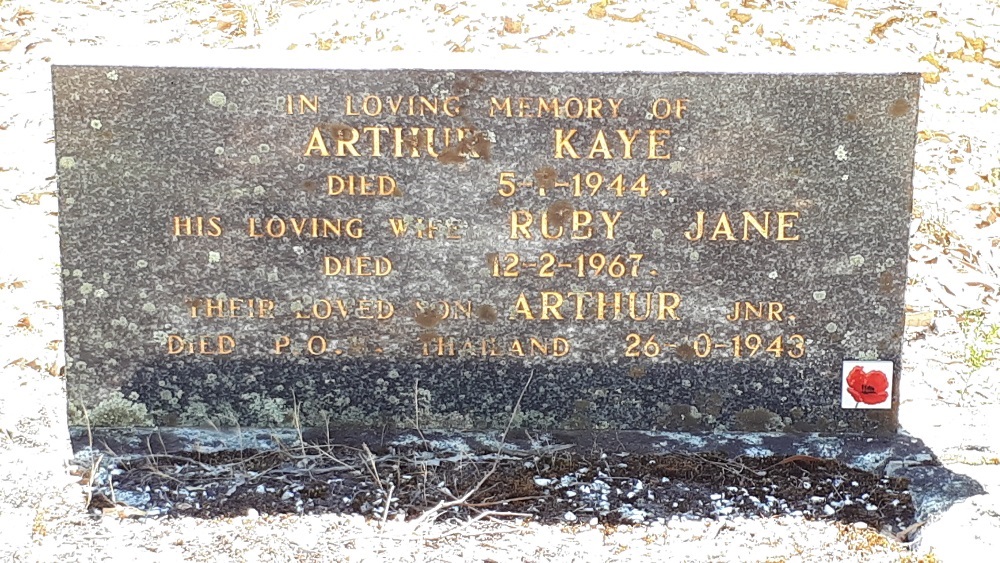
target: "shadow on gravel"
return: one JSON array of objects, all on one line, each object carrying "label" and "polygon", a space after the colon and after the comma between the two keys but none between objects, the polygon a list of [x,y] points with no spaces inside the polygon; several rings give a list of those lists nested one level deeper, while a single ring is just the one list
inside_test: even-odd
[{"label": "shadow on gravel", "polygon": [[93,482],[88,502],[93,512],[138,516],[230,517],[256,513],[345,513],[379,519],[527,517],[543,523],[639,524],[659,519],[794,516],[852,524],[860,522],[906,541],[927,517],[962,499],[985,492],[977,482],[946,469],[919,440],[902,436],[887,439],[770,434],[698,434],[637,432],[544,434],[544,440],[514,432],[501,444],[498,434],[429,432],[384,434],[361,432],[332,436],[314,429],[300,433],[286,429],[229,431],[196,429],[102,430],[93,435],[74,428],[74,443],[84,483]]}]

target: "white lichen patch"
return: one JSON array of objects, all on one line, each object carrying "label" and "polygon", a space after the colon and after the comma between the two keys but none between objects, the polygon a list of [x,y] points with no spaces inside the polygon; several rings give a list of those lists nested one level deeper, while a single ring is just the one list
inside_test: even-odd
[{"label": "white lichen patch", "polygon": [[98,288],[93,293],[94,297],[99,298],[105,298],[108,296],[108,292],[102,288]]},{"label": "white lichen patch", "polygon": [[266,190],[263,186],[259,185],[257,185],[253,190],[253,194],[257,196],[262,196],[266,194]]},{"label": "white lichen patch", "polygon": [[86,295],[90,295],[93,291],[93,284],[85,282],[80,286],[79,290],[81,294]]},{"label": "white lichen patch", "polygon": [[856,267],[860,267],[864,264],[865,260],[864,256],[858,255],[854,255],[849,257],[849,261],[852,266]]},{"label": "white lichen patch", "polygon": [[214,92],[208,97],[208,101],[210,105],[220,108],[226,105],[227,99],[225,95],[221,92]]},{"label": "white lichen patch", "polygon": [[689,260],[693,262],[697,262],[700,258],[700,254],[696,251],[691,251],[689,254]]},{"label": "white lichen patch", "polygon": [[843,145],[839,145],[835,151],[835,155],[838,161],[846,161],[848,158],[848,153]]},{"label": "white lichen patch", "polygon": [[825,330],[830,333],[835,333],[838,329],[838,327],[836,323],[830,322],[825,326]]},{"label": "white lichen patch", "polygon": [[827,293],[826,291],[819,290],[821,291],[814,291],[812,294],[813,299],[818,302],[821,302],[826,299]]},{"label": "white lichen patch", "polygon": [[116,81],[119,80],[119,75],[115,69],[108,71],[105,75],[108,79],[112,81]]},{"label": "white lichen patch", "polygon": [[59,167],[62,169],[71,169],[76,166],[76,161],[74,157],[70,156],[64,156],[59,159]]},{"label": "white lichen patch", "polygon": [[91,119],[90,122],[90,127],[95,130],[100,130],[103,126],[102,122],[98,119]]},{"label": "white lichen patch", "polygon": [[139,426],[150,426],[151,422],[146,405],[132,401],[124,397],[121,392],[115,391],[90,411],[89,416],[89,421],[93,426],[116,427]]},{"label": "white lichen patch", "polygon": [[148,266],[148,262],[143,259],[141,259],[136,262],[136,266],[139,268],[145,268]]},{"label": "white lichen patch", "polygon": [[224,155],[225,151],[225,148],[221,146],[214,148],[214,153],[219,156]]},{"label": "white lichen patch", "polygon": [[219,263],[221,260],[221,254],[216,251],[208,251],[208,263]]},{"label": "white lichen patch", "polygon": [[258,147],[258,152],[262,153],[266,153],[270,152],[271,148],[270,145],[266,144],[260,144]]},{"label": "white lichen patch", "polygon": [[773,280],[778,278],[778,273],[775,271],[770,271],[772,272],[768,273],[768,277]]},{"label": "white lichen patch", "polygon": [[156,307],[154,304],[150,303],[144,303],[141,310],[147,313],[152,313],[156,312]]}]

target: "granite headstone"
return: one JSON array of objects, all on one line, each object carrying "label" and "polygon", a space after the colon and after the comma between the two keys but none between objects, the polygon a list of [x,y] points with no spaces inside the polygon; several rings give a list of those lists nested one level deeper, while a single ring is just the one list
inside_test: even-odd
[{"label": "granite headstone", "polygon": [[70,425],[79,426],[152,426],[402,428],[503,429],[523,391],[513,425],[533,429],[829,432],[880,435],[895,432],[919,75],[907,73],[518,72],[497,70],[316,70],[91,66],[53,66]]}]

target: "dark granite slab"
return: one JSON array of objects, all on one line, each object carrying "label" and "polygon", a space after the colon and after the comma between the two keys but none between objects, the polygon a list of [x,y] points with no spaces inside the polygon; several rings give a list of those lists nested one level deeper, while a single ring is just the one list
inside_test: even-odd
[{"label": "dark granite slab", "polygon": [[503,71],[226,69],[53,66],[70,420],[76,426],[190,426],[491,429],[505,427],[524,389],[514,426],[537,429],[829,432],[879,435],[895,432],[919,74],[536,73]]}]

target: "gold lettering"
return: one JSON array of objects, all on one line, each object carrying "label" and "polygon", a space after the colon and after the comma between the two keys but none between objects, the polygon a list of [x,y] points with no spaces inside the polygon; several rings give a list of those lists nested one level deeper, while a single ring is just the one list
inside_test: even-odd
[{"label": "gold lettering", "polygon": [[684,237],[691,241],[695,241],[702,238],[704,231],[704,225],[705,211],[697,211],[696,216],[695,227],[688,231],[684,232]]},{"label": "gold lettering", "polygon": [[510,240],[518,240],[520,237],[529,240],[533,238],[527,228],[533,223],[533,217],[530,211],[524,210],[513,210],[510,215]]},{"label": "gold lettering", "polygon": [[552,292],[540,291],[541,301],[541,320],[549,320],[551,319],[560,320],[564,319],[563,315],[558,311],[564,302],[563,296],[557,292]]},{"label": "gold lettering", "polygon": [[663,160],[670,159],[670,153],[660,154],[658,153],[657,149],[665,145],[665,139],[660,139],[656,137],[661,134],[665,137],[670,137],[670,130],[660,129],[649,130],[649,141],[648,160],[654,160],[661,159]]},{"label": "gold lettering", "polygon": [[[358,130],[354,128],[343,127],[337,130],[337,156],[344,157],[349,152],[351,156],[361,156],[360,154],[354,145],[360,138],[360,134]],[[348,130],[350,134],[349,138],[344,138]]]},{"label": "gold lettering", "polygon": [[744,211],[743,216],[744,225],[743,226],[743,241],[750,240],[749,229],[751,227],[759,233],[762,237],[767,238],[769,237],[769,222],[770,212],[763,212],[763,225],[758,221],[752,212]]},{"label": "gold lettering", "polygon": [[604,131],[600,129],[595,137],[590,153],[587,158],[590,159],[595,159],[598,154],[602,155],[602,159],[612,159],[613,156],[608,146]]},{"label": "gold lettering", "polygon": [[318,127],[314,127],[307,146],[302,156],[311,156],[314,151],[320,151],[319,156],[329,157],[330,155],[322,135]]},{"label": "gold lettering", "polygon": [[786,230],[791,229],[795,227],[793,220],[799,217],[799,212],[795,211],[789,212],[777,212],[778,221],[777,234],[776,240],[781,241],[793,241],[800,240],[800,235],[789,236]]},{"label": "gold lettering", "polygon": [[727,240],[737,240],[733,233],[732,227],[727,214],[724,211],[720,216],[719,220],[710,240],[718,240],[719,235],[724,235]]},{"label": "gold lettering", "polygon": [[619,118],[619,110],[622,103],[624,99],[619,99],[609,98],[608,102],[612,109],[612,113],[611,118]]},{"label": "gold lettering", "polygon": [[564,151],[570,155],[570,158],[579,159],[579,155],[571,144],[572,137],[579,132],[575,129],[571,129],[566,132],[562,129],[554,129],[555,139],[555,158],[565,158]]},{"label": "gold lettering", "polygon": [[490,117],[494,117],[497,110],[498,111],[503,111],[506,117],[512,117],[511,100],[509,97],[504,99],[502,103],[497,101],[497,98],[491,96]]},{"label": "gold lettering", "polygon": [[515,303],[514,318],[516,319],[518,315],[523,316],[524,320],[534,320],[535,318],[525,294],[522,291],[519,295]]},{"label": "gold lettering", "polygon": [[387,257],[357,256],[324,256],[324,274],[328,276],[336,276],[383,277],[388,275],[392,272],[393,266],[391,260]]},{"label": "gold lettering", "polygon": [[633,159],[632,148],[634,142],[640,133],[640,130],[636,130],[629,135],[627,130],[616,130],[624,145],[623,159]]},{"label": "gold lettering", "polygon": [[587,118],[601,118],[602,116],[601,109],[603,105],[603,101],[598,98],[587,98]]}]

